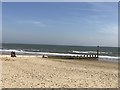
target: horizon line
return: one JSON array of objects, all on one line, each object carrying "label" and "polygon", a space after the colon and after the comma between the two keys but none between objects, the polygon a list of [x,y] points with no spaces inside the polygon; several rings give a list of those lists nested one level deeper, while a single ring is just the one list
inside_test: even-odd
[{"label": "horizon line", "polygon": [[72,45],[68,44],[70,45],[66,44],[46,44],[42,43],[44,44],[36,43],[10,43],[6,42],[8,43],[0,43],[1,44],[22,44],[29,45],[27,44],[36,45],[51,45],[55,46],[53,45],[58,46],[83,46],[90,47],[88,46],[94,47],[98,47],[96,46],[103,47],[120,47],[120,46],[111,46],[99,45]]}]

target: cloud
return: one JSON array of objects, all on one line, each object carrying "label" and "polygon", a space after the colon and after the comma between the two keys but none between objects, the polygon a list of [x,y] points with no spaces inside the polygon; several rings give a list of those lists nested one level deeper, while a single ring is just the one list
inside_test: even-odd
[{"label": "cloud", "polygon": [[90,3],[92,7],[101,8],[107,9],[110,10],[118,7],[118,3],[116,2],[101,2],[99,3]]},{"label": "cloud", "polygon": [[108,26],[107,26],[101,29],[99,32],[105,34],[110,34],[117,35],[118,33],[118,27],[117,26],[113,26],[112,24],[112,26],[110,25]]},{"label": "cloud", "polygon": [[[80,8],[71,8],[74,9],[85,11],[89,11],[100,12],[113,12],[113,10],[109,10],[101,9],[90,8],[92,9]],[[117,11],[117,10],[116,9],[116,11]]]},{"label": "cloud", "polygon": [[[100,3],[96,2],[88,2],[90,3],[86,2],[88,3],[83,3],[87,6],[85,7],[72,7],[67,9],[71,9],[84,11],[89,11],[96,12],[100,13],[98,12],[102,13],[100,12],[107,13],[116,12],[114,13],[118,12],[117,8],[118,10],[118,3],[117,2],[115,3],[116,2],[112,3],[105,2],[107,3],[103,2],[98,2]],[[88,6],[89,4],[89,8],[85,8]],[[82,2],[81,4],[83,4]]]},{"label": "cloud", "polygon": [[29,24],[38,26],[43,27],[45,27],[47,25],[45,24],[44,23],[40,21],[30,20],[17,20],[17,23],[22,24]]},{"label": "cloud", "polygon": [[118,36],[118,29],[117,25],[108,25],[104,27],[99,30],[97,35],[99,36],[97,36],[99,43],[99,44],[109,46],[118,46],[118,39],[119,41]]}]

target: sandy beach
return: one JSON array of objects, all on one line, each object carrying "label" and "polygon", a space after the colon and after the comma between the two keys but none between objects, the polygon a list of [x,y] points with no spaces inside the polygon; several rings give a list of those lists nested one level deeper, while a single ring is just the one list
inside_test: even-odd
[{"label": "sandy beach", "polygon": [[2,67],[2,88],[117,88],[118,86],[118,65],[117,63],[101,61],[89,60],[82,59],[80,60],[55,59],[47,58],[43,58],[40,56],[21,56],[13,58],[9,57],[11,56],[2,55],[1,57]]}]

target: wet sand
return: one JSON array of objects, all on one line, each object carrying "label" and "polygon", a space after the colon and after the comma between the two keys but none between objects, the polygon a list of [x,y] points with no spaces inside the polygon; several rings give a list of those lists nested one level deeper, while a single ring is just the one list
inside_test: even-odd
[{"label": "wet sand", "polygon": [[2,65],[2,87],[5,88],[117,88],[118,86],[118,64],[114,62],[97,61],[93,60],[87,60],[83,59],[79,60],[55,59],[38,57],[34,56],[29,56],[23,57],[25,56],[13,58],[3,55],[5,56],[0,56],[1,57]]}]

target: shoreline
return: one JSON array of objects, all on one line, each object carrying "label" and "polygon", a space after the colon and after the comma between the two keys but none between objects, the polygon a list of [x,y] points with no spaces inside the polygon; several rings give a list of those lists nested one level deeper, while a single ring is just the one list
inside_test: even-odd
[{"label": "shoreline", "polygon": [[[109,58],[93,58],[94,61],[101,61],[101,62],[112,62],[112,63],[118,63],[118,61],[119,59],[116,60],[116,59],[109,59]],[[42,58],[43,55],[16,55],[17,57],[26,57],[27,58],[27,57],[41,57]],[[0,57],[11,57],[11,55],[8,55],[8,54],[6,55],[5,54],[1,54]],[[68,60],[78,60],[79,61],[79,60],[87,60],[87,58],[84,59],[81,58],[81,59],[68,59]],[[62,59],[62,58],[53,58],[53,59]],[[92,59],[91,57],[90,59],[88,58],[89,61],[90,61],[90,59]],[[47,56],[47,55],[46,55]],[[49,58],[49,57],[48,57]],[[63,59],[64,60],[64,59]],[[94,59],[95,59],[95,60]]]},{"label": "shoreline", "polygon": [[[42,57],[42,55],[15,55],[17,56],[13,58],[20,57]],[[0,57],[11,57],[11,55],[0,55]]]}]

